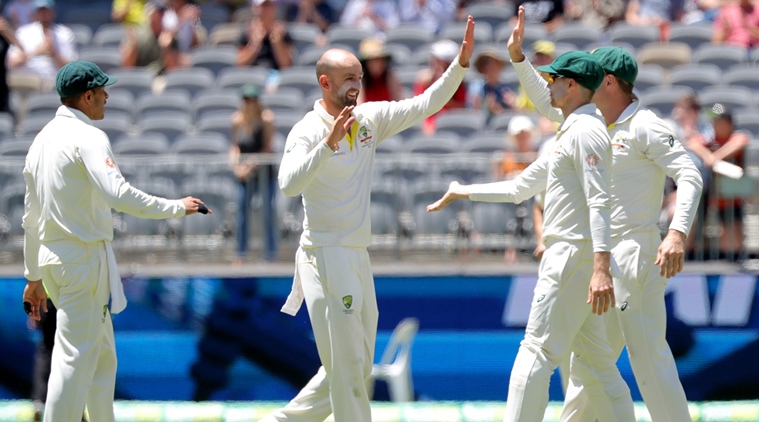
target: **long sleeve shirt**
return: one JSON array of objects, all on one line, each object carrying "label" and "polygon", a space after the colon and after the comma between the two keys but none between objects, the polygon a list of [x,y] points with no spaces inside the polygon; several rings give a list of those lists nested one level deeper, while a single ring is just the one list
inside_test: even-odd
[{"label": "long sleeve shirt", "polygon": [[25,230],[24,256],[25,260],[25,278],[32,280],[40,280],[39,255],[41,244],[65,240],[72,240],[88,243],[101,241],[110,242],[113,237],[112,209],[144,218],[164,218],[185,216],[185,208],[181,200],[169,200],[149,195],[133,187],[126,182],[114,160],[109,140],[105,133],[92,125],[91,120],[79,110],[61,106],[52,120],[39,133],[30,147],[23,172],[26,185],[25,208],[22,225]]},{"label": "long sleeve shirt", "polygon": [[322,107],[321,100],[315,102],[313,110],[294,126],[288,136],[278,178],[281,189],[288,197],[302,194],[305,213],[302,236],[300,240],[301,246],[333,246],[368,247],[371,242],[370,199],[371,185],[376,147],[382,140],[419,123],[442,108],[456,91],[463,79],[467,69],[459,65],[457,57],[442,77],[422,94],[409,99],[395,102],[371,102],[358,105],[353,111],[355,122],[346,136],[338,144],[339,150],[333,151],[327,144],[326,140],[335,119]]},{"label": "long sleeve shirt", "polygon": [[[612,238],[618,239],[638,232],[658,232],[658,224],[662,203],[666,176],[673,178],[678,187],[675,212],[669,228],[687,234],[695,218],[703,184],[701,175],[669,125],[649,110],[641,108],[639,101],[633,101],[622,113],[615,123],[607,127],[612,143],[611,195],[612,199],[611,230]],[[562,122],[564,118],[561,111],[550,106],[550,96],[546,81],[538,74],[528,61],[513,63],[521,84],[539,112],[553,121]]]},{"label": "long sleeve shirt", "polygon": [[594,252],[608,252],[610,248],[610,234],[609,227],[611,199],[609,194],[611,158],[611,149],[609,137],[601,118],[595,113],[596,107],[589,103],[572,112],[561,126],[552,150],[542,155],[513,180],[471,186],[469,198],[474,201],[495,202],[521,202],[545,190],[543,243],[554,241],[574,241],[592,239]]}]

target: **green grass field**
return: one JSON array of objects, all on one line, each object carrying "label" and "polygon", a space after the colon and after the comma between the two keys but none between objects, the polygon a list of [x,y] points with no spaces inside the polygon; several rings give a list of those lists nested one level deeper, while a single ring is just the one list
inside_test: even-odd
[{"label": "green grass field", "polygon": [[[198,403],[190,402],[120,401],[115,403],[116,421],[124,422],[255,422],[271,411],[284,404],[280,402],[210,402]],[[435,402],[395,403],[377,402],[372,404],[373,422],[501,422],[503,418],[504,402]],[[690,404],[690,410],[693,421],[706,422],[759,421],[759,401],[736,401],[732,402],[694,402]],[[14,422],[31,421],[33,413],[32,403],[28,401],[0,401],[0,421]],[[561,402],[550,402],[544,422],[558,421],[561,410]],[[651,420],[643,403],[636,403],[636,414],[638,422]],[[331,417],[326,421],[333,421]]]}]

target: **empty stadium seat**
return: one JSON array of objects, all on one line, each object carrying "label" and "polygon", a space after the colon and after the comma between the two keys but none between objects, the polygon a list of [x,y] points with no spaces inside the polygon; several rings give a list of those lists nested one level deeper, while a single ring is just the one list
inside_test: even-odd
[{"label": "empty stadium seat", "polygon": [[485,124],[485,117],[480,110],[464,109],[459,110],[446,110],[436,115],[435,124],[436,130],[445,131],[456,133],[459,137],[464,138],[472,135],[482,130]]},{"label": "empty stadium seat", "polygon": [[237,47],[239,44],[240,37],[244,28],[243,24],[236,22],[227,22],[215,25],[210,31],[208,35],[208,41],[209,45],[214,46],[223,45]]},{"label": "empty stadium seat", "polygon": [[464,140],[461,146],[461,152],[468,154],[488,154],[488,155],[500,152],[508,148],[504,132],[492,131],[494,132],[482,132],[469,138]]},{"label": "empty stadium seat", "polygon": [[49,123],[53,116],[49,115],[36,115],[25,117],[20,123],[18,129],[18,133],[21,135],[36,135],[43,127]]},{"label": "empty stadium seat", "polygon": [[280,70],[279,84],[279,88],[292,88],[300,90],[305,97],[311,90],[319,88],[318,81],[313,67],[309,66],[299,66],[297,67],[291,67]]},{"label": "empty stadium seat", "polygon": [[174,112],[179,115],[190,116],[190,108],[191,104],[190,97],[185,91],[170,91],[157,95],[153,94],[149,94],[141,96],[134,107],[135,114],[138,121],[147,118],[156,113],[161,113]]},{"label": "empty stadium seat", "polygon": [[421,137],[407,141],[405,144],[405,151],[409,153],[422,154],[452,154],[460,150],[460,142],[458,137],[433,135],[428,137]]},{"label": "empty stadium seat", "polygon": [[640,64],[656,64],[666,69],[670,69],[679,65],[683,65],[691,63],[692,53],[689,46],[683,43],[663,43],[651,42],[640,47],[637,54],[637,59]]},{"label": "empty stadium seat", "polygon": [[196,130],[201,133],[206,132],[218,134],[223,136],[228,142],[231,138],[231,113],[226,112],[224,111],[220,112],[210,112],[205,114],[202,119],[199,119],[195,124]]},{"label": "empty stadium seat", "polygon": [[461,207],[461,201],[457,201],[439,211],[430,213],[426,211],[427,205],[432,204],[443,196],[447,190],[450,181],[428,179],[417,181],[410,185],[409,192],[410,195],[409,204],[415,226],[415,235],[443,235],[452,233],[457,227],[457,214]]},{"label": "empty stadium seat", "polygon": [[200,67],[192,67],[194,68],[178,69],[172,70],[166,73],[165,78],[165,91],[176,90],[185,90],[193,98],[200,92],[214,87],[216,78],[214,72],[206,68]]},{"label": "empty stadium seat", "polygon": [[198,67],[210,70],[214,76],[219,75],[221,71],[227,68],[235,66],[236,60],[237,50],[234,46],[218,45],[217,46],[206,48],[198,48],[190,52],[190,60],[192,67],[198,68]]},{"label": "empty stadium seat", "polygon": [[123,62],[123,57],[120,51],[116,47],[110,46],[86,46],[79,49],[79,60],[86,61],[90,61],[98,65],[104,72],[109,73],[113,69],[119,68]]},{"label": "empty stadium seat", "polygon": [[373,183],[371,191],[371,200],[372,234],[394,234],[398,232],[398,214],[401,209],[401,194],[398,185],[389,180]]},{"label": "empty stadium seat", "polygon": [[200,155],[223,154],[228,153],[230,143],[223,137],[206,134],[193,135],[183,136],[174,143],[172,147],[172,153],[182,155]]},{"label": "empty stadium seat", "polygon": [[753,94],[752,92],[739,87],[730,87],[718,86],[708,88],[698,92],[699,102],[705,107],[710,107],[715,103],[721,103],[725,105],[732,111],[744,108],[749,108],[754,105]]},{"label": "empty stadium seat", "polygon": [[666,117],[670,116],[675,103],[680,97],[693,92],[691,89],[683,87],[662,87],[655,89],[651,89],[642,94],[640,101],[642,106],[652,108],[657,110],[661,113],[661,117]]},{"label": "empty stadium seat", "polygon": [[714,85],[719,85],[722,72],[716,65],[702,64],[688,64],[676,66],[671,69],[669,80],[671,86],[682,86],[698,91]]},{"label": "empty stadium seat", "polygon": [[267,107],[275,111],[275,113],[282,111],[288,112],[291,111],[302,111],[305,109],[310,109],[313,104],[304,104],[304,96],[302,92],[296,89],[283,87],[272,93],[263,93],[260,98],[261,102]]},{"label": "empty stadium seat", "polygon": [[735,66],[721,75],[720,79],[723,84],[736,87],[741,87],[759,92],[759,73],[755,65],[745,65],[743,66]]},{"label": "empty stadium seat", "polygon": [[231,115],[239,108],[241,101],[240,95],[238,90],[227,90],[211,89],[199,93],[192,102],[192,114],[195,119],[202,119],[206,114],[216,112],[225,112]]},{"label": "empty stadium seat", "polygon": [[33,140],[34,139],[29,137],[22,140],[5,140],[0,143],[0,157],[16,157],[21,158],[26,156],[31,145]]},{"label": "empty stadium seat", "polygon": [[117,48],[121,43],[124,38],[126,33],[124,25],[117,23],[107,23],[99,26],[92,36],[92,45],[99,47],[104,47]]},{"label": "empty stadium seat", "polygon": [[490,4],[483,2],[479,3],[475,3],[468,7],[465,12],[465,16],[470,15],[472,16],[477,24],[485,23],[489,25],[492,30],[503,24],[508,23],[509,19],[515,15],[515,9],[513,3],[508,2],[500,4]]},{"label": "empty stadium seat", "polygon": [[330,45],[335,44],[342,44],[348,46],[352,52],[357,52],[361,41],[374,35],[371,31],[354,27],[343,26],[337,25],[333,25],[327,30],[326,35]]},{"label": "empty stadium seat", "polygon": [[292,38],[294,47],[297,53],[304,51],[308,47],[313,45],[322,32],[315,24],[294,22],[288,24],[287,30]]},{"label": "empty stadium seat", "polygon": [[113,142],[113,151],[117,158],[124,156],[162,155],[170,152],[170,144],[167,138],[163,134],[156,132],[151,133],[145,133],[137,135],[127,135],[120,138]]},{"label": "empty stadium seat", "polygon": [[275,131],[286,139],[288,135],[292,129],[294,125],[302,119],[304,115],[300,112],[290,111],[280,111],[275,114],[274,121]]},{"label": "empty stadium seat", "polygon": [[567,23],[557,28],[553,35],[554,41],[557,43],[569,43],[575,45],[580,50],[586,50],[589,45],[599,42],[601,35],[601,29],[579,23]]},{"label": "empty stadium seat", "polygon": [[658,26],[644,26],[632,25],[622,22],[614,25],[609,29],[609,33],[611,42],[625,42],[631,44],[637,49],[639,49],[647,44],[657,42],[660,36],[660,30]]},{"label": "empty stadium seat", "polygon": [[252,85],[262,87],[265,85],[267,77],[267,69],[260,67],[254,67],[233,67],[225,69],[217,76],[217,86],[221,89],[239,89],[245,85]]},{"label": "empty stadium seat", "polygon": [[[441,29],[438,39],[448,39],[459,44],[462,42],[466,28],[466,22],[451,22]],[[479,24],[475,26],[474,34],[475,44],[481,44],[490,43],[493,39],[493,30],[491,26]]]},{"label": "empty stadium seat", "polygon": [[[759,119],[756,118],[759,116],[759,109],[752,108],[750,109],[741,109],[732,112],[734,126],[740,130],[744,130],[750,133],[753,138],[759,138]],[[759,164],[758,162],[753,164]]]},{"label": "empty stadium seat", "polygon": [[109,92],[114,91],[128,91],[134,98],[138,98],[142,95],[151,92],[154,75],[145,68],[123,68],[113,69],[109,72],[109,74],[118,78],[118,83],[110,87]]},{"label": "empty stadium seat", "polygon": [[55,92],[41,92],[39,93],[31,93],[25,103],[25,109],[23,114],[26,118],[32,116],[39,117],[47,117],[49,121],[54,117],[56,112],[61,105],[60,96]]},{"label": "empty stadium seat", "polygon": [[434,34],[424,27],[420,25],[403,24],[386,32],[386,45],[395,44],[401,44],[406,46],[412,52],[427,48],[435,39]]},{"label": "empty stadium seat", "polygon": [[111,140],[120,138],[128,133],[131,127],[131,119],[123,117],[122,115],[118,114],[111,115],[106,110],[105,118],[101,120],[97,120],[93,121],[93,125],[104,131]]},{"label": "empty stadium seat", "polygon": [[638,74],[634,84],[634,87],[640,92],[644,92],[651,88],[658,87],[664,83],[665,71],[660,65],[651,63],[639,65]]},{"label": "empty stadium seat", "polygon": [[693,52],[703,45],[711,43],[713,36],[713,23],[704,23],[702,24],[672,24],[669,31],[669,42],[681,42],[689,45]]},{"label": "empty stadium seat", "polygon": [[720,69],[725,70],[737,65],[747,63],[748,59],[748,55],[747,50],[743,47],[726,44],[705,44],[698,48],[693,55],[693,62],[700,64],[712,64],[717,65]]}]

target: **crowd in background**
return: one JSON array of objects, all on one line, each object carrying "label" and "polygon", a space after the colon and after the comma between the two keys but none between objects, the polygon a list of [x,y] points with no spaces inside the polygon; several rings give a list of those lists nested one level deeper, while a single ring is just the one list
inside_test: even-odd
[{"label": "crowd in background", "polygon": [[[276,152],[273,124],[277,114],[257,101],[262,94],[276,92],[281,70],[296,66],[296,41],[290,29],[301,23],[317,28],[312,45],[327,47],[329,30],[342,26],[370,33],[355,50],[365,69],[360,101],[400,100],[421,92],[440,77],[459,51],[456,43],[438,36],[448,26],[462,20],[470,8],[479,4],[493,4],[510,10],[524,4],[528,26],[541,25],[548,36],[570,21],[605,30],[619,22],[658,28],[664,41],[672,24],[713,25],[713,43],[724,43],[750,48],[759,44],[759,8],[750,0],[529,0],[525,1],[423,0],[113,0],[110,22],[124,26],[119,48],[122,68],[145,67],[155,76],[154,93],[162,92],[162,77],[173,70],[192,67],[191,52],[205,45],[224,23],[205,26],[203,12],[208,6],[227,11],[227,22],[238,22],[238,32],[229,35],[236,50],[235,67],[268,69],[264,85],[257,87],[246,86],[239,92],[240,109],[230,116],[230,155],[234,175],[240,183],[240,200],[248,204],[259,183],[251,178],[263,173],[240,161],[241,154]],[[509,124],[499,127],[503,136],[502,162],[495,166],[492,177],[511,178],[533,160],[544,141],[551,138],[556,127],[537,116],[525,93],[504,81],[505,70],[510,66],[503,44],[477,49],[471,75],[441,112],[425,121],[419,136],[435,135],[435,117],[454,109],[481,110],[488,129],[502,116],[508,116]],[[39,77],[41,91],[52,90],[57,70],[66,63],[78,59],[78,47],[74,32],[68,26],[56,22],[56,12],[66,5],[49,0],[13,0],[5,3],[0,24],[0,57],[5,64],[0,71],[0,111],[16,115],[16,124],[23,114],[12,108],[6,74],[11,71]],[[715,161],[726,160],[745,168],[743,153],[751,138],[733,126],[732,110],[721,104],[699,104],[696,96],[681,98],[671,117],[680,139],[696,160],[710,186],[722,182],[710,172]],[[411,25],[425,28],[437,37],[424,47],[428,65],[418,68],[412,84],[403,85],[392,52],[386,50],[385,39],[394,28]],[[742,248],[744,198],[722,198],[707,191],[702,209],[714,208],[723,226],[720,250],[723,256],[738,254]],[[536,66],[548,63],[557,55],[556,46],[548,40],[535,40],[529,57]],[[266,203],[274,207],[275,169],[266,168]],[[268,233],[267,260],[276,258],[276,233]],[[247,224],[239,224],[243,232],[237,244],[241,258],[247,250]],[[248,218],[247,207],[242,207],[239,217],[244,223]],[[664,201],[663,220],[667,218],[671,200]],[[697,229],[703,231],[705,212]],[[269,227],[277,227],[272,217]]]}]

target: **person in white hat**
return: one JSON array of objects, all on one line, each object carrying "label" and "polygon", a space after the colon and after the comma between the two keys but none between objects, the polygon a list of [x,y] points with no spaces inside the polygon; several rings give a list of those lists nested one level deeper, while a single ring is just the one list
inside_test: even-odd
[{"label": "person in white hat", "polygon": [[[430,61],[429,68],[419,71],[413,89],[414,95],[419,95],[439,79],[454,59],[458,53],[458,45],[454,42],[447,39],[443,39],[432,44],[430,48]],[[441,111],[460,108],[464,108],[466,101],[466,85],[463,81],[457,91],[444,107]],[[438,114],[433,114],[424,121],[422,128],[425,134],[432,134],[435,130],[435,116]]]}]

